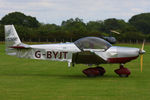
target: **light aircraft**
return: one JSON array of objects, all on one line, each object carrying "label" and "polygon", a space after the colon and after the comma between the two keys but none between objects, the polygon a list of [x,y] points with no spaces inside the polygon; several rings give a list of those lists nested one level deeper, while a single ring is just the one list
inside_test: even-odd
[{"label": "light aircraft", "polygon": [[47,60],[64,61],[68,62],[68,66],[73,66],[76,64],[81,64],[94,65],[98,67],[96,67],[86,69],[82,72],[88,76],[100,76],[104,74],[105,73],[105,69],[103,67],[99,67],[97,66],[101,64],[112,64],[116,63],[120,64],[120,68],[114,71],[118,74],[118,75],[122,77],[126,77],[130,75],[130,71],[126,68],[125,69],[124,64],[130,61],[136,59],[141,53],[141,72],[142,70],[142,66],[143,54],[145,53],[144,48],[144,41],[141,49],[137,48],[125,47],[113,46],[108,42],[100,38],[96,37],[88,37],[82,38],[72,43],[60,43],[54,44],[28,45],[21,42],[17,33],[13,25],[5,25],[5,38],[6,50],[6,54],[23,58],[38,59]]}]

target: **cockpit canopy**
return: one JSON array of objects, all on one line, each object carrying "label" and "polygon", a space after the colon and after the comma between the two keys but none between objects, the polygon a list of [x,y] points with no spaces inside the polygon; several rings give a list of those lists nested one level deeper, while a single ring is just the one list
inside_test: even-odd
[{"label": "cockpit canopy", "polygon": [[87,49],[102,49],[106,50],[112,46],[110,43],[100,38],[96,37],[84,37],[86,38],[82,38],[74,42],[77,47],[82,50]]}]

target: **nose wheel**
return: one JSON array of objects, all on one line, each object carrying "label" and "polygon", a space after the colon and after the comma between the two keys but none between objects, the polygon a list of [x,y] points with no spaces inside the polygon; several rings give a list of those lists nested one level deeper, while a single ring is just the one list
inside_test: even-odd
[{"label": "nose wheel", "polygon": [[82,71],[87,77],[94,77],[99,76],[103,76],[106,71],[105,70],[103,67],[96,67],[92,68],[88,68]]},{"label": "nose wheel", "polygon": [[123,64],[121,64],[119,69],[116,69],[115,72],[117,74],[121,77],[128,77],[131,73],[129,69],[124,67]]}]

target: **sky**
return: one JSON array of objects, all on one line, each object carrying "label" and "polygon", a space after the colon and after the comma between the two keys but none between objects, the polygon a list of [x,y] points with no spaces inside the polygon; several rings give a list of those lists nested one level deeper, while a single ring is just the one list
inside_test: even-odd
[{"label": "sky", "polygon": [[113,18],[122,19],[126,21],[128,21],[132,16],[137,14],[150,12],[150,0],[0,0],[0,19],[6,15],[6,14],[17,11],[20,12],[24,13],[25,15],[29,15],[37,18],[38,21],[47,24],[47,23],[51,24],[53,23],[59,25],[60,25],[63,20],[67,20],[67,19],[79,17],[79,18],[83,19],[84,22],[100,20],[104,20],[109,18]]}]

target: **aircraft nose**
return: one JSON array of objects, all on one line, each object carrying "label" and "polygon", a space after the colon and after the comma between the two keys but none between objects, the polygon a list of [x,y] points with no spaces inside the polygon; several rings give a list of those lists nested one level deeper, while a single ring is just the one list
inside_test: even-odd
[{"label": "aircraft nose", "polygon": [[135,57],[139,55],[140,53],[139,54],[140,49],[136,48],[124,47],[119,47],[117,48],[118,56],[121,57]]}]

